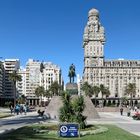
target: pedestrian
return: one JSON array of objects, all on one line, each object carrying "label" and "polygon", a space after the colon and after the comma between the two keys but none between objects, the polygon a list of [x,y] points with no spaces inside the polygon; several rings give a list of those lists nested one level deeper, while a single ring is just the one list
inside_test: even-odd
[{"label": "pedestrian", "polygon": [[127,116],[130,117],[131,113],[131,108],[127,107]]},{"label": "pedestrian", "polygon": [[135,113],[137,110],[137,106],[134,107]]},{"label": "pedestrian", "polygon": [[121,106],[120,110],[120,114],[123,115],[123,108]]},{"label": "pedestrian", "polygon": [[27,109],[27,106],[25,105],[24,104],[23,109],[26,116]]},{"label": "pedestrian", "polygon": [[15,111],[17,114],[18,115],[20,110],[20,106],[17,104],[15,107]]},{"label": "pedestrian", "polygon": [[11,115],[13,111],[13,109],[14,109],[12,105],[10,107]]}]

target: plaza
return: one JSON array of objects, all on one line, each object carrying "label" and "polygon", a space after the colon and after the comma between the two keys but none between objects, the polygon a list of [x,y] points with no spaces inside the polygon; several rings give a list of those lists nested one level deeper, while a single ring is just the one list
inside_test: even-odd
[{"label": "plaza", "polygon": [[0,140],[35,140],[51,139],[60,140],[58,125],[63,124],[76,123],[81,132],[78,133],[82,140],[140,140],[140,71],[139,42],[140,30],[139,28],[140,22],[139,18],[140,10],[138,1],[111,1],[104,2],[94,1],[80,1],[68,0],[53,1],[23,0],[25,1],[4,2],[0,2],[0,15],[1,19],[0,26],[0,56]]},{"label": "plaza", "polygon": [[[101,125],[114,125],[126,131],[135,135],[140,136],[140,131],[139,133],[140,127],[140,121],[134,120],[130,117],[127,116],[127,112],[124,112],[123,116],[121,116],[119,112],[99,112],[100,117],[101,117],[100,119],[96,119],[88,121],[87,122],[88,124]],[[17,115],[10,117],[1,119],[0,122],[0,133],[2,134],[6,132],[11,132],[21,127],[26,126],[33,125],[35,123],[40,124],[47,124],[45,125],[52,123],[56,123],[54,124],[60,123],[56,120],[47,120],[49,119],[44,120],[44,119],[39,117],[37,113],[38,112],[28,112],[26,116],[24,115]]]}]

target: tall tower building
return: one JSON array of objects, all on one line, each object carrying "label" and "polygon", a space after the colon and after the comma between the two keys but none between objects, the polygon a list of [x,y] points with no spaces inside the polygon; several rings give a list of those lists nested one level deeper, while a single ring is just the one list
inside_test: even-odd
[{"label": "tall tower building", "polygon": [[92,73],[90,73],[90,67],[102,67],[104,64],[104,45],[105,41],[104,28],[101,24],[99,20],[99,14],[98,10],[94,9],[91,9],[88,14],[88,18],[87,25],[85,26],[83,38],[84,57],[84,80],[86,81],[90,81],[92,77]]},{"label": "tall tower building", "polygon": [[31,59],[30,58],[26,64],[26,96],[31,97],[35,97],[35,90],[40,84],[40,64],[42,64],[38,61]]},{"label": "tall tower building", "polygon": [[[112,60],[105,60],[104,55],[104,50],[105,36],[104,27],[101,25],[99,17],[99,11],[95,9],[91,9],[88,14],[88,20],[84,30],[83,40],[84,56],[84,63],[83,78],[83,82],[87,82],[91,85],[94,86],[98,86],[102,84],[109,89],[110,93],[110,96],[105,99],[112,100],[113,100],[113,102],[117,101],[118,102],[120,98],[125,96],[125,92],[126,86],[130,83],[134,83],[136,86],[136,96],[135,94],[133,98],[134,98],[133,103],[137,104],[139,100],[140,102],[140,60],[126,60],[122,59]],[[101,98],[101,95],[99,94],[98,98]]]}]

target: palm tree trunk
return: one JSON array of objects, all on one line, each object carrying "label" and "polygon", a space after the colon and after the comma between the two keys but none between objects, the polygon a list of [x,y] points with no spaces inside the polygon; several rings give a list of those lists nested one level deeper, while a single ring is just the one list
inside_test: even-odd
[{"label": "palm tree trunk", "polygon": [[102,108],[103,106],[103,93],[102,95]]},{"label": "palm tree trunk", "polygon": [[131,96],[130,99],[131,97],[130,101],[130,105],[132,109],[132,94],[130,95]]},{"label": "palm tree trunk", "polygon": [[14,82],[14,108],[16,104],[16,82]]},{"label": "palm tree trunk", "polygon": [[97,104],[96,99],[96,94],[95,97],[95,108]]}]

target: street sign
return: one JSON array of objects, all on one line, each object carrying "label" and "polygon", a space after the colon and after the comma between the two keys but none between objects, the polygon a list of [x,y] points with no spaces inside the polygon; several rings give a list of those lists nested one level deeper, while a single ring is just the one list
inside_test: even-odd
[{"label": "street sign", "polygon": [[78,137],[79,135],[79,124],[75,123],[63,123],[65,124],[60,124],[59,127],[59,136],[62,137]]}]

